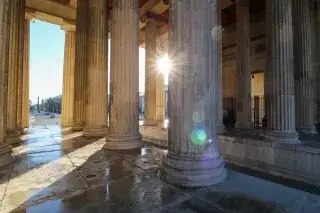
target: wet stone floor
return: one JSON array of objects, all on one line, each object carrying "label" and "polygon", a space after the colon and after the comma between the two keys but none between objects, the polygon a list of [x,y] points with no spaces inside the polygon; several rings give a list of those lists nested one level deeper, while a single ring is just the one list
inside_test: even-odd
[{"label": "wet stone floor", "polygon": [[0,213],[8,213],[82,213],[87,212],[98,213],[103,212],[110,213],[135,212],[147,213],[151,212],[158,213],[224,213],[307,213],[320,212],[320,196],[310,193],[281,185],[228,169],[228,177],[226,181],[217,185],[203,188],[189,189],[180,188],[167,183],[158,178],[158,170],[165,151],[151,146],[146,146],[137,151],[124,153],[111,152],[103,149],[104,139],[84,139],[80,133],[63,130],[58,126],[36,126],[31,128],[24,137],[24,141],[19,146],[14,147],[15,163],[9,166],[0,169]]}]

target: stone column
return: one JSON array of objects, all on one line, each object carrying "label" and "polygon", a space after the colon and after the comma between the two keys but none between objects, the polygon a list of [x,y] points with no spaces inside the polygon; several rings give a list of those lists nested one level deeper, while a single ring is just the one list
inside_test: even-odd
[{"label": "stone column", "polygon": [[236,108],[236,112],[237,118],[236,123],[236,127],[246,129],[252,128],[251,95],[251,80],[250,57],[250,37],[249,4],[249,0],[239,0],[236,5],[237,23],[237,71]]},{"label": "stone column", "polygon": [[22,77],[21,72],[18,71],[21,67],[20,60],[23,56],[22,57],[23,52],[20,45],[21,41],[21,35],[20,33],[23,29],[24,23],[24,19],[20,18],[25,16],[24,12],[21,8],[25,2],[20,0],[12,0],[11,4],[10,30],[9,64],[8,77],[8,95],[7,118],[7,141],[12,144],[21,142],[19,128],[17,120],[21,117],[17,118],[22,114],[17,111],[23,110],[22,109],[20,104],[18,107],[18,103],[20,100],[18,95],[20,90],[20,86],[18,85],[18,81],[21,85],[22,82],[20,82]]},{"label": "stone column", "polygon": [[299,143],[298,135],[295,129],[295,107],[294,84],[293,61],[293,46],[292,23],[292,15],[291,0],[282,0],[280,1],[266,1],[266,16],[267,26],[266,30],[267,42],[267,66],[265,91],[268,102],[267,113],[268,131],[265,135],[265,139],[276,142],[291,143]]},{"label": "stone column", "polygon": [[90,0],[88,3],[88,26],[87,53],[88,72],[87,85],[86,121],[83,136],[105,136],[107,131],[107,94],[108,96],[107,87],[108,79],[107,70],[107,52],[108,48],[107,35],[108,31],[107,12],[107,0]]},{"label": "stone column", "polygon": [[222,59],[223,55],[222,48],[222,31],[221,12],[221,1],[217,1],[217,9],[218,7],[217,14],[217,18],[218,22],[217,23],[217,27],[212,29],[212,35],[216,37],[218,42],[219,47],[217,53],[219,54],[218,57],[218,78],[217,76],[218,103],[217,113],[218,119],[217,130],[218,134],[224,134],[226,130],[223,121],[223,79],[222,72],[223,70],[222,65],[223,67]]},{"label": "stone column", "polygon": [[111,62],[110,85],[111,104],[109,133],[106,138],[105,148],[110,149],[130,149],[139,148],[141,145],[141,137],[138,124],[139,120],[139,52],[139,0],[113,0],[111,39]]},{"label": "stone column", "polygon": [[78,0],[77,3],[76,36],[76,45],[75,50],[76,48],[75,59],[75,74],[74,78],[75,84],[74,83],[75,88],[74,99],[73,121],[73,125],[71,129],[75,131],[82,131],[85,124],[85,101],[86,87],[87,83],[86,81],[88,73],[87,64],[87,43],[88,13],[88,9],[87,0]]},{"label": "stone column", "polygon": [[18,68],[17,89],[17,129],[21,132],[19,133],[23,133],[22,118],[22,112],[23,108],[22,104],[23,100],[23,91],[24,63],[24,36],[25,32],[24,31],[25,11],[25,6],[26,2],[25,0],[21,0],[19,19],[19,45]]},{"label": "stone column", "polygon": [[173,71],[169,73],[169,118],[170,118],[168,139],[169,143],[168,153],[164,159],[162,167],[160,171],[160,177],[170,183],[186,187],[197,187],[211,185],[221,182],[226,178],[226,174],[223,159],[218,150],[217,117],[217,113],[218,103],[217,79],[219,59],[220,54],[218,52],[220,46],[216,35],[212,35],[212,29],[218,27],[218,16],[217,0],[206,1],[192,0],[171,0],[169,8],[169,49],[170,55],[174,55],[181,62],[174,65]]},{"label": "stone column", "polygon": [[316,134],[314,123],[314,94],[312,82],[313,81],[312,68],[311,60],[312,60],[312,44],[310,15],[309,4],[303,1],[297,0],[292,0],[293,18],[293,34],[294,44],[293,48],[294,56],[294,83],[295,87],[296,125],[296,129],[299,133],[310,134]]},{"label": "stone column", "polygon": [[156,105],[157,99],[157,74],[158,76],[156,62],[157,58],[156,47],[157,46],[156,39],[156,32],[157,30],[156,25],[156,21],[152,19],[146,19],[145,46],[145,101],[145,115],[144,126],[157,126],[157,109]]},{"label": "stone column", "polygon": [[13,1],[11,0],[2,0],[0,3],[0,62],[0,167],[7,165],[13,162],[14,160],[13,156],[11,155],[12,151],[12,147],[6,143],[7,119],[7,101],[8,95],[7,97],[8,89],[8,71],[9,63],[8,65],[9,51],[9,44],[10,38],[9,40],[10,33],[9,29],[10,29],[9,25],[10,21],[10,13],[12,5],[9,4]]},{"label": "stone column", "polygon": [[313,51],[312,55],[313,61],[312,60],[313,78],[314,80],[312,86],[313,84],[314,97],[315,113],[314,111],[315,122],[318,126],[319,129],[320,127],[320,60],[319,62],[320,56],[320,26],[319,28],[320,22],[320,0],[315,0],[313,5],[312,3],[311,7],[312,5],[312,12],[311,16],[312,20],[311,19],[312,25],[312,36],[313,40],[312,47]]},{"label": "stone column", "polygon": [[163,123],[165,119],[165,108],[164,85],[164,77],[163,73],[158,73],[156,76],[156,83],[155,81],[156,87],[156,119],[158,124],[163,124]]},{"label": "stone column", "polygon": [[74,25],[64,22],[60,28],[65,31],[65,36],[64,59],[63,82],[62,100],[61,123],[61,127],[69,127],[73,125],[73,116],[74,92],[75,94],[74,85],[75,63],[75,40],[76,34]]},{"label": "stone column", "polygon": [[30,50],[30,21],[34,18],[30,13],[26,13],[24,23],[24,47],[23,68],[23,72],[22,93],[22,128],[28,128],[29,126],[29,107],[30,109],[29,102],[29,82],[30,80],[29,75],[30,77],[29,70]]}]

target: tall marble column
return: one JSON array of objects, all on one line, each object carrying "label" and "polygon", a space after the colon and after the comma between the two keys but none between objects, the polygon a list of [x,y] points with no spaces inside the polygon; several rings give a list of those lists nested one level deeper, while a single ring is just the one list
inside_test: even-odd
[{"label": "tall marble column", "polygon": [[76,34],[74,25],[64,22],[60,28],[65,31],[65,36],[64,59],[63,82],[62,100],[61,123],[61,127],[69,127],[73,125],[74,94],[75,92],[74,86],[75,62],[75,40]]},{"label": "tall marble column", "polygon": [[18,68],[17,89],[17,129],[21,132],[19,133],[23,133],[24,129],[22,125],[22,113],[23,109],[22,105],[23,99],[23,91],[24,63],[24,34],[25,8],[26,0],[21,0],[19,20],[19,49],[18,64]]},{"label": "tall marble column", "polygon": [[296,108],[295,112],[296,118],[296,129],[299,133],[310,134],[316,134],[314,123],[314,94],[312,82],[313,81],[312,68],[311,60],[312,60],[312,44],[310,15],[309,4],[303,1],[297,0],[292,0],[293,26],[293,37],[294,66],[294,72],[295,100],[295,104]]},{"label": "tall marble column", "polygon": [[156,119],[158,124],[163,124],[163,123],[165,119],[165,101],[164,92],[165,94],[164,87],[164,74],[162,73],[158,73],[156,76],[156,83],[155,81],[156,87]]},{"label": "tall marble column", "polygon": [[174,55],[179,61],[179,63],[174,63],[173,71],[169,73],[169,120],[170,118],[168,141],[169,139],[169,146],[168,153],[164,159],[162,167],[160,171],[160,177],[170,183],[186,187],[196,187],[216,184],[222,181],[226,178],[226,173],[223,159],[218,150],[217,143],[218,134],[217,133],[217,114],[211,112],[216,112],[218,105],[218,95],[216,78],[218,74],[219,54],[217,54],[219,47],[218,38],[211,33],[214,28],[218,27],[217,6],[217,0],[206,1],[192,0],[171,0],[169,8],[169,47],[170,55]]},{"label": "tall marble column", "polygon": [[107,35],[108,31],[107,12],[107,0],[90,0],[88,3],[88,28],[87,51],[87,63],[88,68],[87,89],[86,118],[86,122],[83,134],[85,136],[105,136],[107,131],[107,97],[108,93],[107,88],[108,79],[107,70],[107,52],[108,48]]},{"label": "tall marble column", "polygon": [[315,113],[314,111],[315,122],[318,126],[319,129],[320,127],[320,59],[320,26],[320,0],[315,0],[313,5],[312,3],[311,7],[312,5],[312,12],[311,16],[312,20],[312,35],[313,41],[312,46],[313,52],[312,56],[313,60],[312,63],[313,71],[314,78],[313,76],[314,81],[313,83],[314,99]]},{"label": "tall marble column", "polygon": [[267,113],[268,131],[265,135],[265,139],[275,142],[292,143],[299,143],[298,135],[295,129],[295,105],[294,84],[293,61],[293,46],[292,23],[292,13],[291,0],[282,0],[280,1],[266,1],[266,16],[267,26],[266,30],[267,42],[267,70],[265,91],[268,102]]},{"label": "tall marble column", "polygon": [[76,48],[75,59],[75,72],[74,79],[75,83],[74,85],[75,89],[74,98],[73,121],[73,125],[71,129],[75,131],[82,131],[85,124],[85,107],[86,87],[87,83],[86,81],[88,73],[87,64],[87,43],[88,13],[88,9],[87,0],[78,0],[77,3],[76,32],[76,45],[75,50]]},{"label": "tall marble column", "polygon": [[10,30],[9,64],[8,77],[8,96],[7,103],[8,101],[7,112],[7,141],[12,144],[21,142],[18,121],[21,117],[21,113],[18,111],[22,110],[21,105],[17,105],[20,100],[19,96],[20,92],[20,87],[22,75],[21,76],[20,68],[22,68],[21,64],[21,60],[23,52],[21,48],[21,30],[23,30],[24,23],[24,19],[20,18],[25,16],[24,10],[20,9],[24,6],[25,1],[17,0],[12,0],[11,4]]},{"label": "tall marble column", "polygon": [[249,0],[239,0],[236,5],[237,23],[237,77],[236,110],[237,119],[236,122],[236,127],[245,129],[252,128],[251,95],[251,83],[250,54],[250,37],[249,4]]},{"label": "tall marble column", "polygon": [[22,92],[22,128],[28,128],[29,126],[29,110],[30,106],[29,99],[29,82],[30,80],[29,75],[30,77],[29,70],[30,50],[30,21],[34,18],[31,14],[27,13],[26,12],[24,23],[24,46],[23,55],[24,53],[23,62],[23,71]]},{"label": "tall marble column", "polygon": [[106,138],[105,149],[130,149],[139,148],[141,145],[141,136],[139,132],[139,77],[139,0],[113,0],[111,39],[111,62],[110,85],[111,104],[109,132]]},{"label": "tall marble column", "polygon": [[218,57],[218,68],[217,81],[218,99],[218,103],[217,114],[218,118],[217,130],[218,134],[224,134],[226,130],[223,121],[223,78],[222,74],[223,70],[222,56],[223,58],[222,43],[222,36],[221,7],[221,1],[217,1],[217,9],[218,7],[217,14],[217,18],[218,22],[217,23],[217,27],[213,28],[211,33],[217,40],[219,46],[218,49],[217,53],[219,54]]},{"label": "tall marble column", "polygon": [[8,89],[8,71],[9,63],[8,65],[9,53],[9,44],[10,38],[9,40],[10,32],[9,28],[10,18],[10,14],[12,5],[11,4],[12,0],[2,0],[0,3],[0,62],[0,167],[10,164],[14,161],[12,154],[12,147],[8,144],[6,140],[7,122],[7,101],[8,95],[7,97]]},{"label": "tall marble column", "polygon": [[157,46],[156,39],[156,30],[157,32],[156,24],[156,20],[152,19],[146,19],[145,46],[145,101],[145,115],[144,126],[156,126],[158,122],[157,121],[157,109],[156,105],[157,99],[157,74],[158,76],[156,62],[157,57],[156,46]]}]

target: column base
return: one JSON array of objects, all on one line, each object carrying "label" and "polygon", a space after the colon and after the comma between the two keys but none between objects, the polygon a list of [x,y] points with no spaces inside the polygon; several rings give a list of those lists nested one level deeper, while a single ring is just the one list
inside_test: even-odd
[{"label": "column base", "polygon": [[315,127],[314,125],[312,126],[307,126],[296,128],[297,132],[300,134],[310,135],[317,134],[317,132]]},{"label": "column base", "polygon": [[219,156],[215,158],[209,158],[203,159],[194,157],[175,155],[177,154],[169,154],[165,158],[162,166],[160,170],[160,176],[163,180],[176,185],[184,187],[202,187],[207,186],[214,185],[221,182],[226,179],[227,175],[226,171],[224,167],[225,165],[222,156]]},{"label": "column base", "polygon": [[235,128],[242,129],[252,129],[253,127],[252,122],[236,122],[235,124]]},{"label": "column base", "polygon": [[19,128],[17,131],[21,134],[19,135],[23,135],[27,133],[28,131],[28,129],[26,128]]},{"label": "column base", "polygon": [[6,142],[11,145],[14,144],[21,143],[22,141],[21,136],[21,132],[17,130],[13,130],[15,131],[11,131],[7,133],[7,135]]},{"label": "column base", "polygon": [[158,121],[156,120],[144,120],[143,123],[144,126],[157,126],[158,125]]},{"label": "column base", "polygon": [[300,144],[301,142],[298,138],[298,133],[294,130],[292,131],[274,131],[266,132],[263,136],[265,141],[280,143],[296,144]]},{"label": "column base", "polygon": [[105,138],[106,143],[104,146],[105,149],[114,150],[124,150],[137,149],[142,147],[143,146],[142,139],[141,135],[139,133],[138,135],[131,136],[133,135],[126,136],[122,135],[114,136],[106,136],[106,140]]},{"label": "column base", "polygon": [[1,146],[0,147],[0,167],[2,167],[10,164],[14,162],[15,159],[13,155],[12,157],[12,149],[11,145],[3,145]]},{"label": "column base", "polygon": [[70,130],[73,131],[83,131],[85,125],[83,124],[74,124],[72,125]]},{"label": "column base", "polygon": [[82,136],[87,137],[102,137],[106,136],[107,132],[107,127],[84,127],[83,130]]}]

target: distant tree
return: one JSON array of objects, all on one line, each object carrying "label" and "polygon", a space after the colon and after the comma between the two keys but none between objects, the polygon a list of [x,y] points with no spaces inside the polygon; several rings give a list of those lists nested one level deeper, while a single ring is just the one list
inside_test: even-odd
[{"label": "distant tree", "polygon": [[36,107],[37,106],[33,105],[31,100],[29,100],[29,111],[33,112],[34,110],[35,112]]},{"label": "distant tree", "polygon": [[61,104],[62,98],[61,98],[62,96],[60,95],[58,96],[48,98],[43,101],[43,106],[41,106],[45,109],[44,110],[48,112],[59,113],[61,112]]}]

